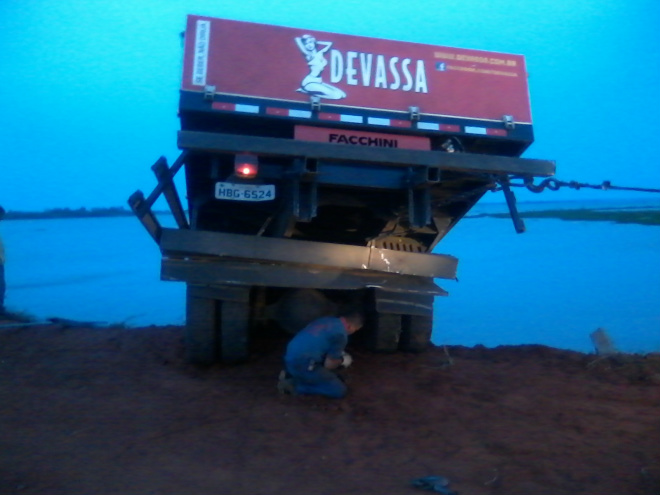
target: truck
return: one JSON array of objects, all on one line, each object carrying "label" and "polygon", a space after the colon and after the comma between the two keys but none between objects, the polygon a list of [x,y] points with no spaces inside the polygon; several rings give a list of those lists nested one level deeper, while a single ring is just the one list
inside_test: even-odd
[{"label": "truck", "polygon": [[[152,167],[158,183],[148,196],[137,190],[127,203],[161,250],[161,280],[186,283],[185,343],[188,360],[201,364],[240,362],[249,358],[256,334],[274,327],[293,333],[313,319],[358,304],[367,318],[359,343],[374,351],[421,351],[430,345],[434,318],[434,299],[447,294],[436,279],[456,279],[457,257],[436,252],[443,238],[489,190],[503,190],[518,232],[525,229],[516,211],[510,180],[553,176],[555,162],[520,157],[534,140],[525,59],[518,55],[390,40],[192,15],[186,23],[177,143],[181,153],[171,165],[161,156]],[[156,199],[165,197],[177,228],[163,228],[152,208]],[[182,169],[185,175],[186,203],[185,207],[173,178]]]}]

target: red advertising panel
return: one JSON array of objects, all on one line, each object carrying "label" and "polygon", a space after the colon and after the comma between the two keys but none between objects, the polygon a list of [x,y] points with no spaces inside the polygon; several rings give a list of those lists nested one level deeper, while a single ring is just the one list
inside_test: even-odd
[{"label": "red advertising panel", "polygon": [[501,121],[504,115],[512,116],[516,123],[531,123],[525,62],[523,56],[387,40],[195,16],[189,16],[186,37],[182,90],[202,92],[206,86],[214,86],[217,94],[296,102],[310,102],[310,96],[319,96],[321,104],[409,113],[410,107],[418,107],[422,114],[485,120]]}]

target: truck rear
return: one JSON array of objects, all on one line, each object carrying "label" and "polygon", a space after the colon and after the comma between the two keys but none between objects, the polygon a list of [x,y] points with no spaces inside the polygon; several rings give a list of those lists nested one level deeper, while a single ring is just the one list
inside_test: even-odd
[{"label": "truck rear", "polygon": [[[447,294],[434,280],[456,278],[457,258],[433,253],[441,240],[487,191],[502,187],[512,208],[515,202],[507,184],[511,177],[552,176],[553,162],[518,158],[533,141],[525,64],[523,56],[377,39],[196,16],[188,16],[179,109],[181,128],[177,141],[182,153],[171,167],[162,157],[153,167],[159,183],[147,199],[138,190],[128,202],[162,250],[162,279],[187,283],[186,329],[189,359],[202,363],[243,360],[250,352],[250,333],[270,318],[292,333],[314,317],[333,312],[343,305],[360,305],[368,317],[362,337],[366,346],[379,351],[421,350],[430,343],[435,296]],[[162,229],[150,207],[164,193],[179,228]],[[185,171],[187,208],[183,207],[172,178],[182,167]]]}]

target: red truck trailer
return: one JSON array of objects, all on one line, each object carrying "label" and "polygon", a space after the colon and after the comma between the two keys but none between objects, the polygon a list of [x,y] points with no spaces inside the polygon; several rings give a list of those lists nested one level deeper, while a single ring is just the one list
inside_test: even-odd
[{"label": "red truck trailer", "polygon": [[[187,283],[186,339],[189,358],[194,362],[239,361],[249,356],[251,332],[273,318],[282,328],[294,332],[311,319],[346,304],[361,304],[368,318],[362,337],[366,346],[379,351],[421,350],[430,343],[435,296],[447,294],[434,280],[456,278],[457,258],[432,253],[446,234],[487,191],[502,187],[513,213],[516,201],[507,185],[511,177],[553,176],[554,162],[519,158],[533,140],[525,61],[523,56],[403,42],[189,15],[187,23],[179,111],[181,126],[177,141],[182,153],[170,167],[163,157],[152,167],[159,182],[147,199],[139,190],[130,197],[129,205],[159,245],[163,255],[161,278]],[[158,196],[164,193],[179,228],[162,228],[151,209]],[[187,208],[183,207],[172,178],[183,167],[186,178]]]}]

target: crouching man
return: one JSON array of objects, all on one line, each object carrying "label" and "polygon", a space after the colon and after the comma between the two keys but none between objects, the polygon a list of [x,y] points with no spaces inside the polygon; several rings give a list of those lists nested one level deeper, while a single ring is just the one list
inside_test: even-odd
[{"label": "crouching man", "polygon": [[339,317],[323,317],[313,321],[297,333],[288,344],[284,359],[285,369],[280,375],[278,390],[283,393],[311,395],[319,395],[335,398],[341,398],[345,396],[348,388],[335,371],[351,364],[353,358],[345,352],[348,336],[360,329],[363,325],[363,318],[360,312],[352,311],[346,313]]}]

